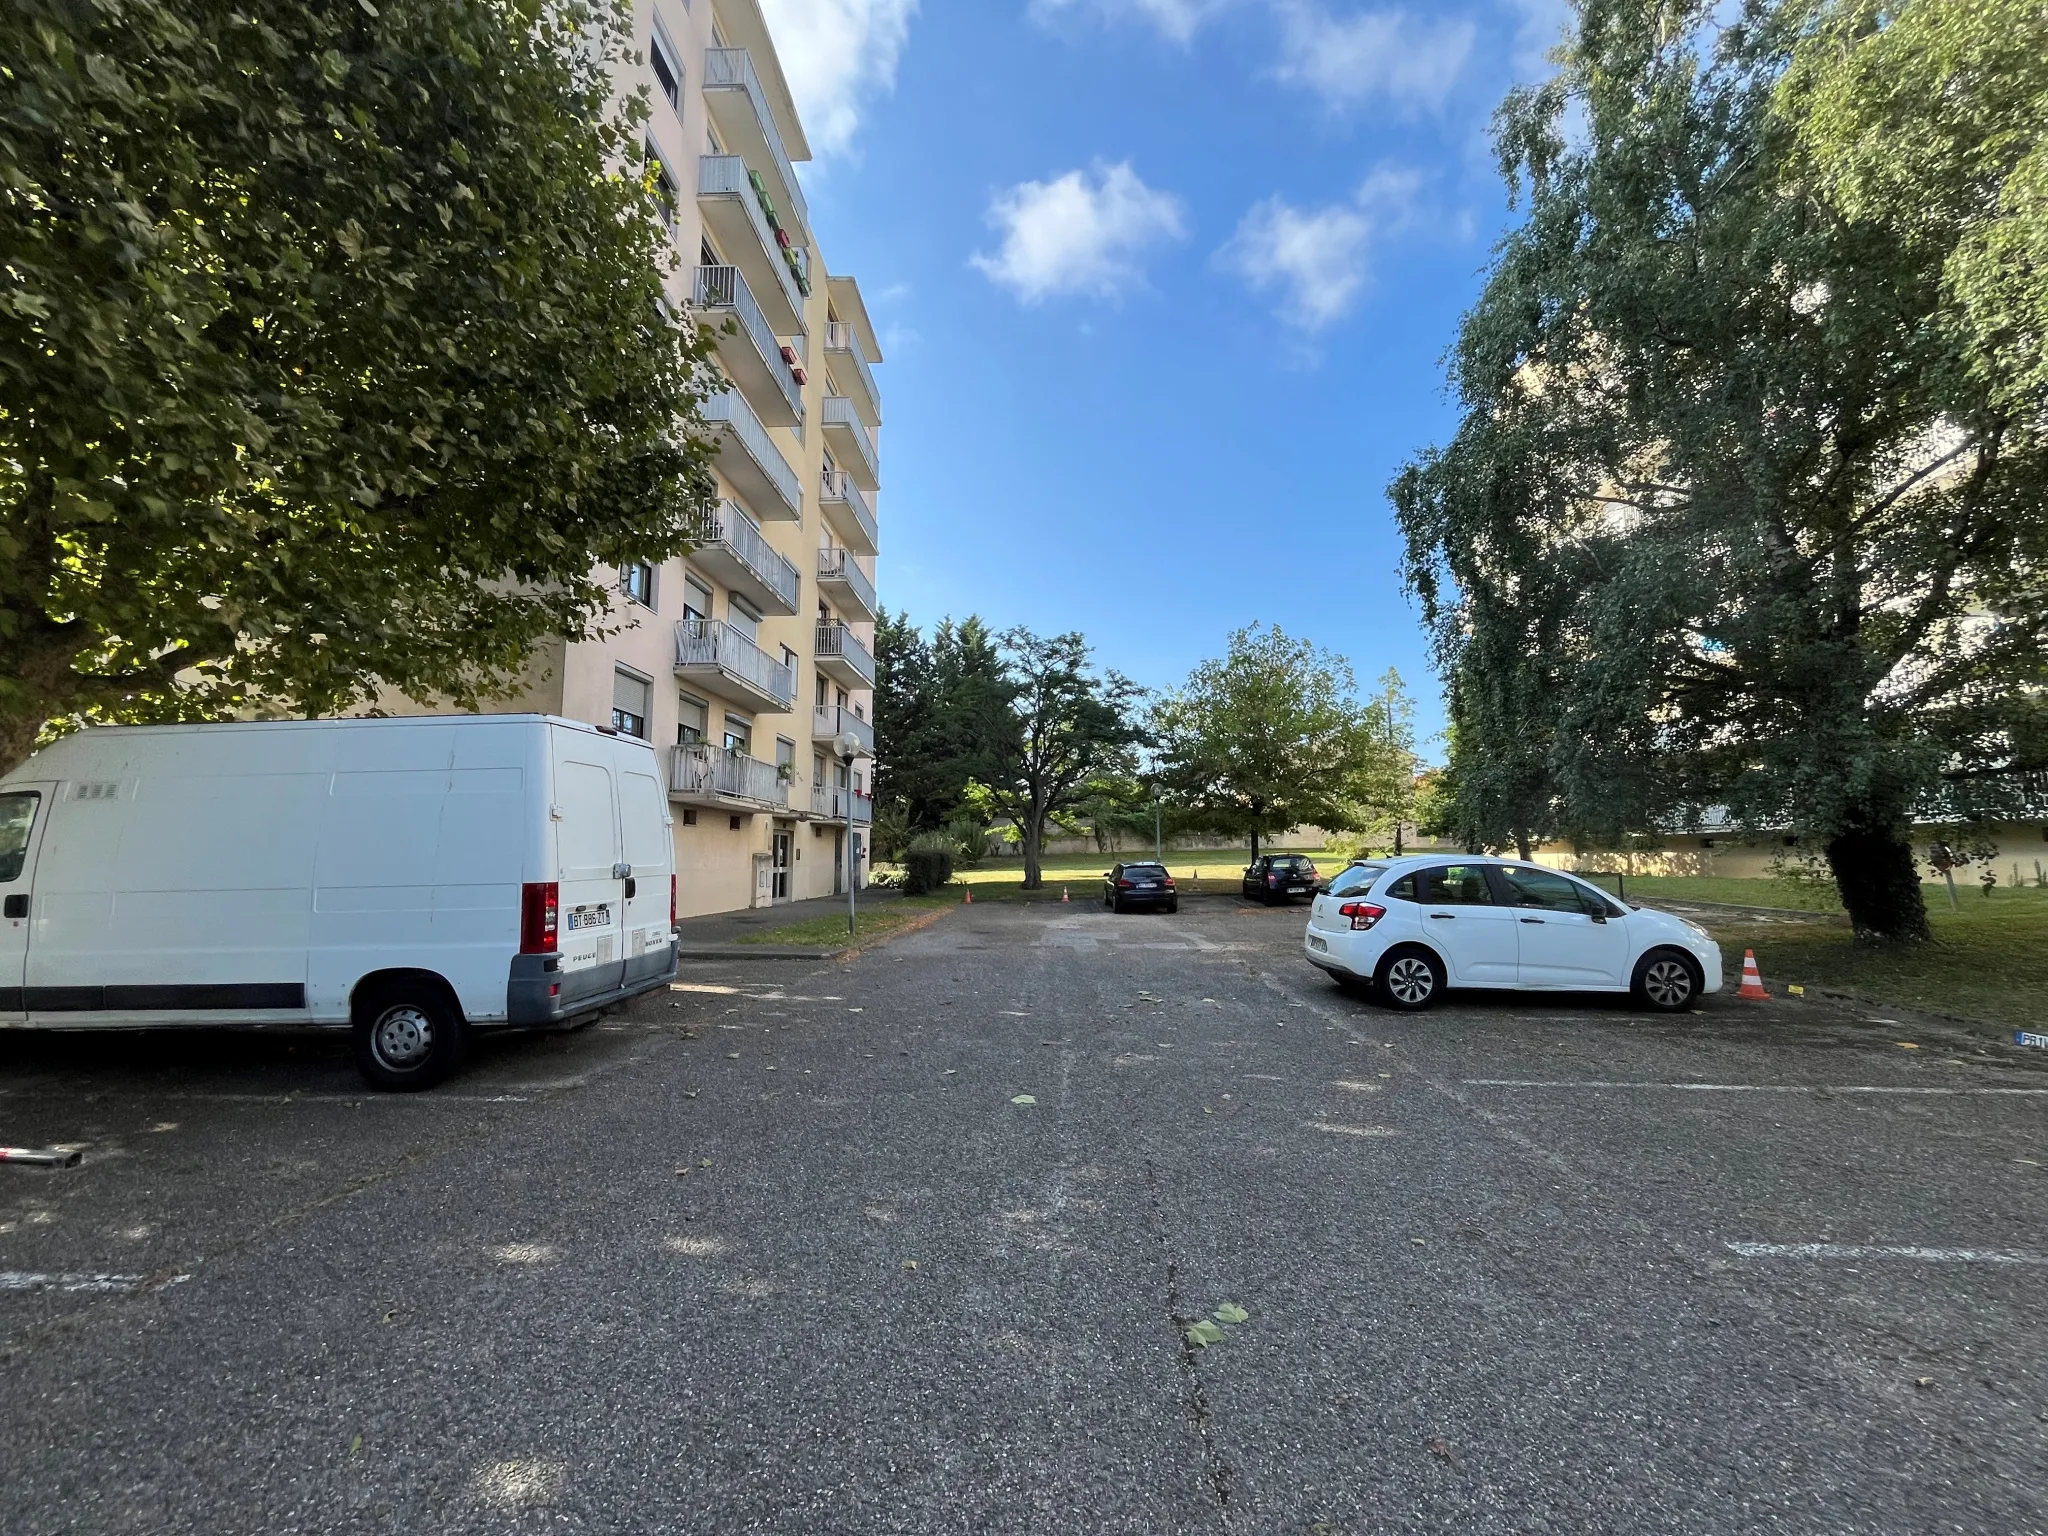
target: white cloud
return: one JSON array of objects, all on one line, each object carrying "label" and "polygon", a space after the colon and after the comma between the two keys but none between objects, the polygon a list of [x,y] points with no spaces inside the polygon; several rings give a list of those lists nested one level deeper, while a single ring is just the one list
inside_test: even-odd
[{"label": "white cloud", "polygon": [[1421,21],[1400,10],[1366,11],[1340,19],[1312,0],[1277,0],[1281,37],[1280,78],[1309,85],[1334,107],[1348,107],[1377,96],[1404,110],[1438,109],[1459,77],[1476,41],[1477,29],[1470,20]]},{"label": "white cloud", "polygon": [[1519,79],[1540,80],[1555,72],[1548,59],[1549,52],[1562,42],[1576,18],[1571,0],[1512,0],[1512,8],[1521,12],[1522,19],[1516,34],[1513,67]]},{"label": "white cloud", "polygon": [[1185,43],[1212,16],[1230,4],[1233,0],[1032,0],[1029,13],[1037,22],[1048,23],[1081,10],[1090,11],[1111,22],[1131,20],[1148,23],[1175,42]]},{"label": "white cloud", "polygon": [[893,89],[897,65],[920,0],[760,0],[807,137],[815,153],[825,157],[847,151],[869,100]]},{"label": "white cloud", "polygon": [[1170,193],[1146,187],[1127,162],[1110,165],[1097,162],[1092,174],[1076,169],[1048,182],[1027,181],[998,194],[991,202],[987,220],[1003,237],[996,254],[975,253],[972,264],[1029,304],[1063,293],[1111,298],[1144,280],[1135,258],[1148,245],[1186,235],[1180,201]]},{"label": "white cloud", "polygon": [[1231,240],[1217,253],[1220,264],[1262,292],[1279,290],[1281,315],[1292,325],[1309,332],[1322,330],[1351,312],[1370,279],[1372,247],[1376,240],[1402,231],[1414,222],[1422,182],[1417,172],[1384,167],[1373,170],[1350,201],[1312,210],[1297,208],[1277,196],[1258,203],[1245,216]]}]

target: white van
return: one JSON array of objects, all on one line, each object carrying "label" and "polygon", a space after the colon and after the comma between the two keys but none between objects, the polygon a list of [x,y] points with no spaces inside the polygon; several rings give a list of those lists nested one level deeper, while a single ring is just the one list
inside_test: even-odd
[{"label": "white van", "polygon": [[85,729],[38,752],[0,780],[0,1027],[64,1028],[307,1024],[352,1026],[360,1070],[380,1088],[423,1088],[449,1074],[472,1027],[557,1026],[668,982],[677,970],[672,820],[656,756],[648,744],[571,721],[529,714]]}]

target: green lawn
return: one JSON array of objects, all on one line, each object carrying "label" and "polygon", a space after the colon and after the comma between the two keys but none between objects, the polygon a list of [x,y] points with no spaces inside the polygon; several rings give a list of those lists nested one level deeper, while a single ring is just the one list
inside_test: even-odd
[{"label": "green lawn", "polygon": [[[1667,876],[1630,876],[1620,882],[1629,900],[1653,904],[1660,900],[1712,902],[1836,914],[1842,910],[1832,885],[1770,879]],[[1588,874],[1585,878],[1611,892],[1617,888],[1617,876]]]},{"label": "green lawn", "polygon": [[858,930],[849,942],[846,916],[841,912],[744,936],[736,942],[747,945],[840,947],[850,942],[864,942],[893,932],[924,913],[953,904],[953,897],[896,898],[858,905]]},{"label": "green lawn", "polygon": [[1981,1020],[2005,1028],[2039,1028],[2048,1021],[2048,890],[1997,888],[1988,899],[1978,891],[1958,891],[1959,912],[1951,913],[1943,890],[1930,888],[1929,909],[1936,940],[1930,945],[1895,949],[1871,949],[1854,945],[1844,918],[1827,916],[1811,923],[1745,924],[1738,920],[1707,923],[1722,944],[1731,987],[1739,978],[1743,949],[1754,948],[1766,986],[1780,996],[1788,983],[1847,991],[1877,1006],[1896,1004]]},{"label": "green lawn", "polygon": [[[1064,886],[1075,900],[1101,900],[1101,877],[1119,860],[1150,859],[1150,850],[1128,849],[1118,853],[1049,856],[1043,863],[1045,888],[1037,892],[1023,891],[1022,859],[988,859],[974,869],[956,870],[955,885],[971,885],[975,900],[1059,900]],[[1191,893],[1235,893],[1250,858],[1248,850],[1168,851],[1163,861],[1180,891]],[[1343,858],[1317,850],[1274,849],[1278,852],[1302,852],[1316,863],[1320,874],[1327,877],[1343,867]]]}]

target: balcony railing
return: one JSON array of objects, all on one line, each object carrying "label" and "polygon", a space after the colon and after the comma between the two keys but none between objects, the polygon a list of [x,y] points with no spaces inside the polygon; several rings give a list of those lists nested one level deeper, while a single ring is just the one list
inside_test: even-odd
[{"label": "balcony railing", "polygon": [[843,548],[828,548],[819,550],[818,577],[821,583],[839,583],[850,589],[864,616],[870,618],[877,614],[877,595],[873,583],[856,562],[851,552]]},{"label": "balcony railing", "polygon": [[691,521],[690,539],[697,552],[715,548],[727,554],[781,601],[786,612],[795,613],[800,591],[800,573],[797,567],[768,544],[757,526],[733,502],[722,502],[700,510]]},{"label": "balcony railing", "polygon": [[873,654],[851,631],[843,622],[822,619],[817,626],[815,653],[818,660],[841,659],[871,687],[875,679],[876,669]]},{"label": "balcony railing", "polygon": [[[739,208],[739,216],[751,230],[764,268],[772,268],[792,317],[802,317],[805,300],[796,273],[791,271],[763,210],[744,159],[736,155],[705,155],[699,157],[699,199],[730,200]],[[738,225],[719,235],[724,255],[735,256],[734,244],[742,238]]]},{"label": "balcony railing", "polygon": [[760,356],[760,360],[800,425],[804,412],[802,393],[784,356],[780,344],[738,267],[732,266],[697,267],[695,277],[695,308],[712,313],[729,312],[735,317]]},{"label": "balcony railing", "polygon": [[770,438],[768,432],[737,389],[729,388],[706,399],[703,409],[704,420],[712,425],[726,428],[744,451],[767,488],[782,501],[791,519],[800,518],[802,510],[800,482],[796,473]]},{"label": "balcony railing", "polygon": [[812,789],[812,812],[814,816],[842,821],[846,819],[850,803],[854,824],[870,824],[873,820],[873,797],[854,793],[844,788],[820,785]]},{"label": "balcony railing", "polygon": [[829,394],[824,398],[822,422],[827,431],[840,433],[843,441],[851,445],[857,465],[864,473],[858,477],[865,488],[874,489],[879,485],[878,459],[874,444],[851,399],[843,396]]},{"label": "balcony railing", "polygon": [[822,476],[822,496],[828,516],[843,516],[850,521],[852,532],[846,535],[851,542],[864,541],[863,553],[875,553],[879,545],[877,522],[859,488],[844,470],[825,469]]},{"label": "balcony railing", "polygon": [[747,755],[705,743],[677,744],[672,750],[670,794],[679,798],[720,802],[734,802],[773,808],[788,808],[790,787],[775,764],[762,762]]},{"label": "balcony railing", "polygon": [[853,326],[844,322],[828,322],[825,344],[829,362],[843,359],[847,361],[858,384],[865,392],[869,419],[878,421],[880,413],[880,396],[868,362],[860,346],[857,332]]},{"label": "balcony railing", "polygon": [[849,709],[830,705],[821,705],[814,709],[813,740],[818,741],[833,741],[844,733],[850,732],[860,739],[862,753],[872,756],[875,750],[875,735],[872,723],[862,718]]},{"label": "balcony railing", "polygon": [[788,201],[790,212],[798,229],[808,229],[808,216],[803,194],[781,138],[766,96],[745,49],[715,47],[706,49],[704,85],[706,91],[731,91],[743,93],[747,97]]},{"label": "balcony railing", "polygon": [[676,669],[712,668],[761,695],[775,700],[784,711],[794,703],[797,687],[795,671],[765,652],[740,631],[724,621],[693,619],[678,622],[676,634]]}]

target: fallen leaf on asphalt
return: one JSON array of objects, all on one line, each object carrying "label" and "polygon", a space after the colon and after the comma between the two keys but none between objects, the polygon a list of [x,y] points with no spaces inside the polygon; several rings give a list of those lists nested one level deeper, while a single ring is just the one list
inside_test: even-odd
[{"label": "fallen leaf on asphalt", "polygon": [[864,1012],[864,1008],[858,1007],[849,1007],[846,1011],[853,1013],[860,1013]]},{"label": "fallen leaf on asphalt", "polygon": [[688,1167],[675,1169],[675,1177],[688,1177],[691,1171]]},{"label": "fallen leaf on asphalt", "polygon": [[1033,1095],[1023,1094],[1012,1097],[1011,1104],[1021,1106],[1030,1106],[1035,1105],[1037,1101]]},{"label": "fallen leaf on asphalt", "polygon": [[1927,1389],[1932,1388],[1935,1384],[1934,1378],[1930,1377],[1922,1377],[1915,1380],[1915,1387],[1922,1389]]},{"label": "fallen leaf on asphalt", "polygon": [[727,1059],[739,1059],[740,1053],[736,1052],[727,1053]]},{"label": "fallen leaf on asphalt", "polygon": [[779,1070],[778,1066],[770,1065],[764,1070],[772,1072]]},{"label": "fallen leaf on asphalt", "polygon": [[919,1266],[917,1261],[904,1261],[901,1266],[904,1271],[909,1272],[916,1272]]},{"label": "fallen leaf on asphalt", "polygon": [[349,1449],[351,1454],[359,1453],[364,1442],[361,1434],[357,1434],[352,1438]]},{"label": "fallen leaf on asphalt", "polygon": [[1910,1042],[1898,1042],[1900,1048],[1905,1049],[1916,1050],[1920,1048],[1916,1043]]},{"label": "fallen leaf on asphalt", "polygon": [[683,1097],[690,1099],[694,1099],[698,1097],[700,1092],[699,1090],[684,1090]]},{"label": "fallen leaf on asphalt", "polygon": [[1440,1439],[1434,1439],[1428,1442],[1428,1450],[1433,1454],[1447,1461],[1452,1459],[1450,1450],[1446,1442]]},{"label": "fallen leaf on asphalt", "polygon": [[1204,1106],[1204,1113],[1207,1114],[1213,1115],[1214,1109],[1208,1106]]},{"label": "fallen leaf on asphalt", "polygon": [[706,1158],[702,1158],[697,1165],[701,1168],[708,1169],[714,1167],[713,1160]]},{"label": "fallen leaf on asphalt", "polygon": [[1226,1302],[1215,1309],[1214,1316],[1221,1323],[1235,1325],[1248,1321],[1249,1313],[1244,1309],[1233,1302]]},{"label": "fallen leaf on asphalt", "polygon": [[1216,1323],[1204,1318],[1194,1324],[1186,1330],[1186,1339],[1197,1348],[1206,1348],[1223,1340],[1225,1334]]},{"label": "fallen leaf on asphalt", "polygon": [[1426,1240],[1419,1237],[1411,1238],[1412,1245],[1422,1246],[1426,1245]]}]

